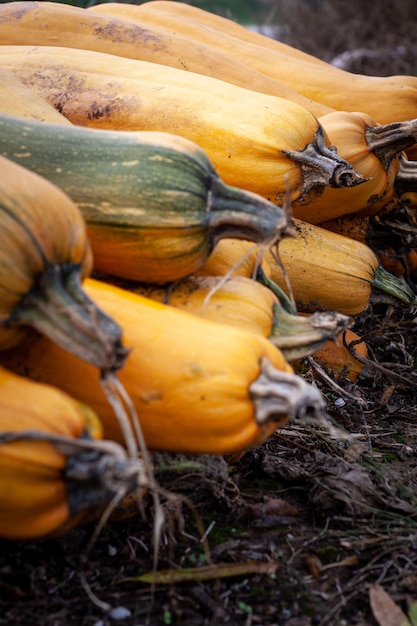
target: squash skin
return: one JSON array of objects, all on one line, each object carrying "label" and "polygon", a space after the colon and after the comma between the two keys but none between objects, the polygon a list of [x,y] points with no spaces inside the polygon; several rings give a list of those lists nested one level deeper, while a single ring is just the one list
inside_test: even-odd
[{"label": "squash skin", "polygon": [[[414,118],[417,104],[417,76],[397,76],[377,77],[354,74],[327,64],[323,64],[300,58],[277,49],[266,48],[264,44],[260,45],[231,35],[226,28],[218,29],[205,22],[214,19],[194,7],[183,7],[181,2],[148,2],[134,7],[139,18],[145,23],[145,14],[154,14],[160,29],[165,21],[167,32],[186,33],[187,37],[204,43],[287,85],[307,98],[337,110],[354,112],[359,110],[368,113],[380,124],[387,124]],[[95,12],[108,12],[113,9],[106,9],[106,4],[93,7]]]},{"label": "squash skin", "polygon": [[266,243],[286,235],[290,230],[289,218],[281,208],[253,193],[225,185],[202,150],[197,145],[182,137],[165,133],[140,131],[136,132],[109,131],[28,121],[0,114],[0,152],[59,185],[76,204],[87,223],[87,231],[94,256],[94,267],[97,271],[133,280],[164,282],[176,280],[190,274],[203,264],[219,240],[224,237],[238,237]]},{"label": "squash skin", "polygon": [[117,56],[153,62],[209,76],[259,92],[281,97],[297,102],[318,117],[331,111],[325,106],[310,100],[285,85],[263,74],[223,53],[203,44],[177,34],[173,36],[153,24],[145,25],[109,15],[55,2],[31,2],[21,1],[6,3],[0,6],[0,44],[5,45],[55,45],[110,53]]},{"label": "squash skin", "polygon": [[[69,528],[78,516],[71,508],[68,487],[65,481],[65,469],[68,458],[53,444],[46,441],[22,440],[11,443],[0,442],[0,536],[9,539],[29,539],[40,538],[59,531],[64,525]],[[7,431],[15,432],[33,430],[65,437],[72,441],[86,436],[96,439],[102,439],[102,427],[96,415],[87,407],[82,405],[63,392],[48,385],[43,385],[14,374],[0,367],[0,430],[2,435]]]},{"label": "squash skin", "polygon": [[40,121],[70,125],[71,123],[52,106],[20,81],[11,73],[1,68],[0,69],[0,111],[7,114]]},{"label": "squash skin", "polygon": [[[388,293],[411,306],[416,305],[417,297],[409,286],[392,275],[386,274],[372,249],[361,242],[300,220],[295,220],[295,238],[288,238],[280,243],[278,253],[290,282],[294,298],[300,311],[311,312],[318,310],[335,310],[346,315],[356,316],[368,308],[373,289]],[[283,273],[271,250],[266,250],[265,257],[271,270],[271,279],[288,294],[288,289]]]},{"label": "squash skin", "polygon": [[362,175],[366,182],[350,189],[326,189],[321,197],[308,203],[294,208],[294,217],[316,224],[348,214],[359,212],[363,215],[373,215],[391,210],[397,202],[394,185],[400,166],[400,157],[406,147],[415,143],[417,135],[417,124],[415,120],[381,126],[367,113],[337,111],[319,118],[319,120],[332,144],[336,146],[340,155],[350,163]]},{"label": "squash skin", "polygon": [[[88,294],[123,325],[125,344],[132,349],[119,378],[136,408],[147,445],[152,450],[164,450],[175,452],[225,454],[259,444],[287,420],[288,415],[284,414],[258,422],[255,415],[255,405],[250,391],[260,373],[262,359],[266,359],[274,369],[296,384],[300,379],[294,379],[292,367],[287,363],[281,352],[264,337],[203,319],[100,281],[87,279],[86,286]],[[112,410],[104,395],[96,373],[92,368],[60,350],[46,339],[41,337],[34,343],[0,355],[2,362],[16,372],[23,368],[31,378],[54,384],[90,406],[100,415],[105,437],[123,443],[121,432]],[[314,402],[318,402],[318,391],[313,388]]]},{"label": "squash skin", "polygon": [[[3,243],[0,253],[0,349],[8,349],[21,341],[30,327],[49,336],[52,340],[98,367],[102,372],[115,371],[123,364],[126,354],[121,342],[121,331],[117,324],[100,310],[88,299],[80,283],[92,271],[92,256],[85,223],[82,215],[70,198],[59,188],[37,174],[0,155],[2,174],[0,181],[0,223]],[[33,120],[21,120],[22,125],[30,124]],[[43,127],[47,122],[32,122]],[[52,125],[58,128],[62,125]]]},{"label": "squash skin", "polygon": [[161,131],[181,135],[202,147],[225,183],[254,192],[279,205],[288,193],[292,202],[305,202],[322,194],[327,186],[353,186],[363,181],[362,177],[328,145],[317,118],[300,105],[285,99],[256,92],[210,77],[154,63],[124,58],[100,52],[51,46],[2,46],[0,50],[0,66],[11,72],[54,106],[75,125],[114,130],[134,130]]}]

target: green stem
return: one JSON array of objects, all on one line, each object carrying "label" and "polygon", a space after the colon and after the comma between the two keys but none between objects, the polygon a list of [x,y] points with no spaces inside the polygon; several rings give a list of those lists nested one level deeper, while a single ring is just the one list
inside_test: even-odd
[{"label": "green stem", "polygon": [[383,293],[394,297],[394,298],[403,302],[410,306],[417,306],[417,295],[407,283],[387,271],[380,265],[379,265],[376,270],[373,280],[371,282],[373,288]]},{"label": "green stem", "polygon": [[73,264],[65,266],[48,264],[31,289],[23,298],[3,324],[7,327],[18,325],[30,326],[46,336],[61,347],[87,362],[99,368],[102,373],[118,370],[122,367],[128,354],[128,350],[122,346],[122,331],[119,325],[99,308],[83,291],[80,281],[80,266]]},{"label": "green stem", "polygon": [[306,316],[296,315],[289,313],[277,303],[274,307],[274,321],[272,330],[269,337],[270,341],[280,349],[289,362],[304,358],[313,354],[329,340],[335,340],[340,332],[352,325],[352,318],[337,312],[317,312]]},{"label": "green stem", "polygon": [[255,193],[225,184],[219,177],[213,177],[208,199],[209,206],[208,217],[214,245],[221,239],[226,238],[242,239],[259,243],[273,243],[290,234],[292,226],[292,217],[287,211]]}]

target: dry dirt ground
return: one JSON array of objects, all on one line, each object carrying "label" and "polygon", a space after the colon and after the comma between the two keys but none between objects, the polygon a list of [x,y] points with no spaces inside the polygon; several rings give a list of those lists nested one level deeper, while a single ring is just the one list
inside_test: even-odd
[{"label": "dry dirt ground", "polygon": [[[75,529],[62,538],[21,544],[0,543],[0,624],[44,626],[181,625],[377,626],[368,591],[376,582],[406,614],[417,599],[417,312],[390,303],[373,301],[367,311],[356,319],[354,329],[367,340],[369,358],[356,385],[342,378],[338,387],[316,378],[328,402],[328,423],[291,423],[261,446],[236,460],[212,457],[185,458],[155,455],[158,482],[179,497],[165,502],[166,516],[171,522],[163,530],[157,569],[169,571],[154,587],[137,577],[152,571],[152,507],[149,503],[146,520],[138,516],[107,523],[87,558],[83,559],[95,526]],[[311,365],[306,365],[303,375],[313,382]]]}]

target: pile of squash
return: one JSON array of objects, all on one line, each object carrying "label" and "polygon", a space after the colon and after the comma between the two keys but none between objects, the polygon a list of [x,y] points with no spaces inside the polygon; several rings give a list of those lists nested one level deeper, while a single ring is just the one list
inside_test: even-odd
[{"label": "pile of squash", "polygon": [[392,273],[386,257],[368,244],[369,225],[403,206],[414,228],[416,187],[413,157],[417,141],[417,76],[377,78],[350,74],[232,22],[181,2],[154,0],[138,5],[106,3],[83,10],[63,3],[22,1],[0,4],[0,219],[2,243],[0,265],[0,538],[31,539],[64,532],[75,524],[97,518],[112,501],[153,486],[149,451],[228,455],[260,444],[292,418],[325,411],[325,402],[316,385],[305,381],[297,367],[309,355],[354,381],[361,370],[345,343],[367,348],[350,328],[377,293],[400,306],[415,307],[417,298],[407,277],[416,253],[410,245],[407,265]]}]

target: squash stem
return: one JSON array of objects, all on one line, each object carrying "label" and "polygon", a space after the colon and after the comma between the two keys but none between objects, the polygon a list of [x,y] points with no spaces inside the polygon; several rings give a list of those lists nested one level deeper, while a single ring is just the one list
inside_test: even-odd
[{"label": "squash stem", "polygon": [[417,192],[417,161],[407,159],[400,156],[400,166],[394,182],[395,188],[397,192],[401,195],[408,192]]},{"label": "squash stem", "polygon": [[305,316],[288,313],[280,304],[275,304],[273,325],[269,340],[282,351],[287,361],[291,362],[312,355],[329,340],[334,340],[341,331],[351,326],[352,318],[337,312],[317,312]]},{"label": "squash stem", "polygon": [[325,140],[323,128],[319,125],[313,139],[313,141],[302,150],[286,151],[281,152],[300,167],[302,174],[302,187],[300,191],[299,203],[308,202],[314,198],[321,196],[327,186],[336,188],[353,187],[366,181],[350,164],[337,154],[336,148],[327,146]]},{"label": "squash stem", "polygon": [[394,298],[403,302],[410,306],[417,306],[417,295],[406,282],[385,270],[381,265],[378,265],[371,283],[373,288],[383,293],[394,297]]},{"label": "squash stem", "polygon": [[209,226],[214,246],[220,239],[227,238],[242,239],[259,243],[274,243],[284,237],[292,234],[292,218],[289,212],[255,193],[225,184],[219,177],[213,176],[208,196],[208,214]]},{"label": "squash stem", "polygon": [[406,149],[417,143],[417,119],[407,120],[408,121],[399,122],[373,127],[367,126],[365,130],[365,136],[369,148],[383,164],[387,171],[393,159],[400,155]]},{"label": "squash stem", "polygon": [[301,418],[311,411],[316,415],[323,413],[325,408],[325,401],[318,388],[306,382],[301,376],[279,370],[273,366],[265,356],[261,361],[261,372],[257,379],[250,385],[249,392],[254,406],[256,423],[260,426],[272,420],[278,425],[284,423],[290,418]]},{"label": "squash stem", "polygon": [[119,325],[99,308],[83,291],[80,280],[80,266],[75,264],[61,265],[48,264],[31,289],[22,299],[5,322],[4,326],[25,325],[30,326],[48,337],[61,347],[87,362],[99,368],[101,372],[116,371],[122,367],[128,355],[128,350],[122,346],[122,331]]}]

